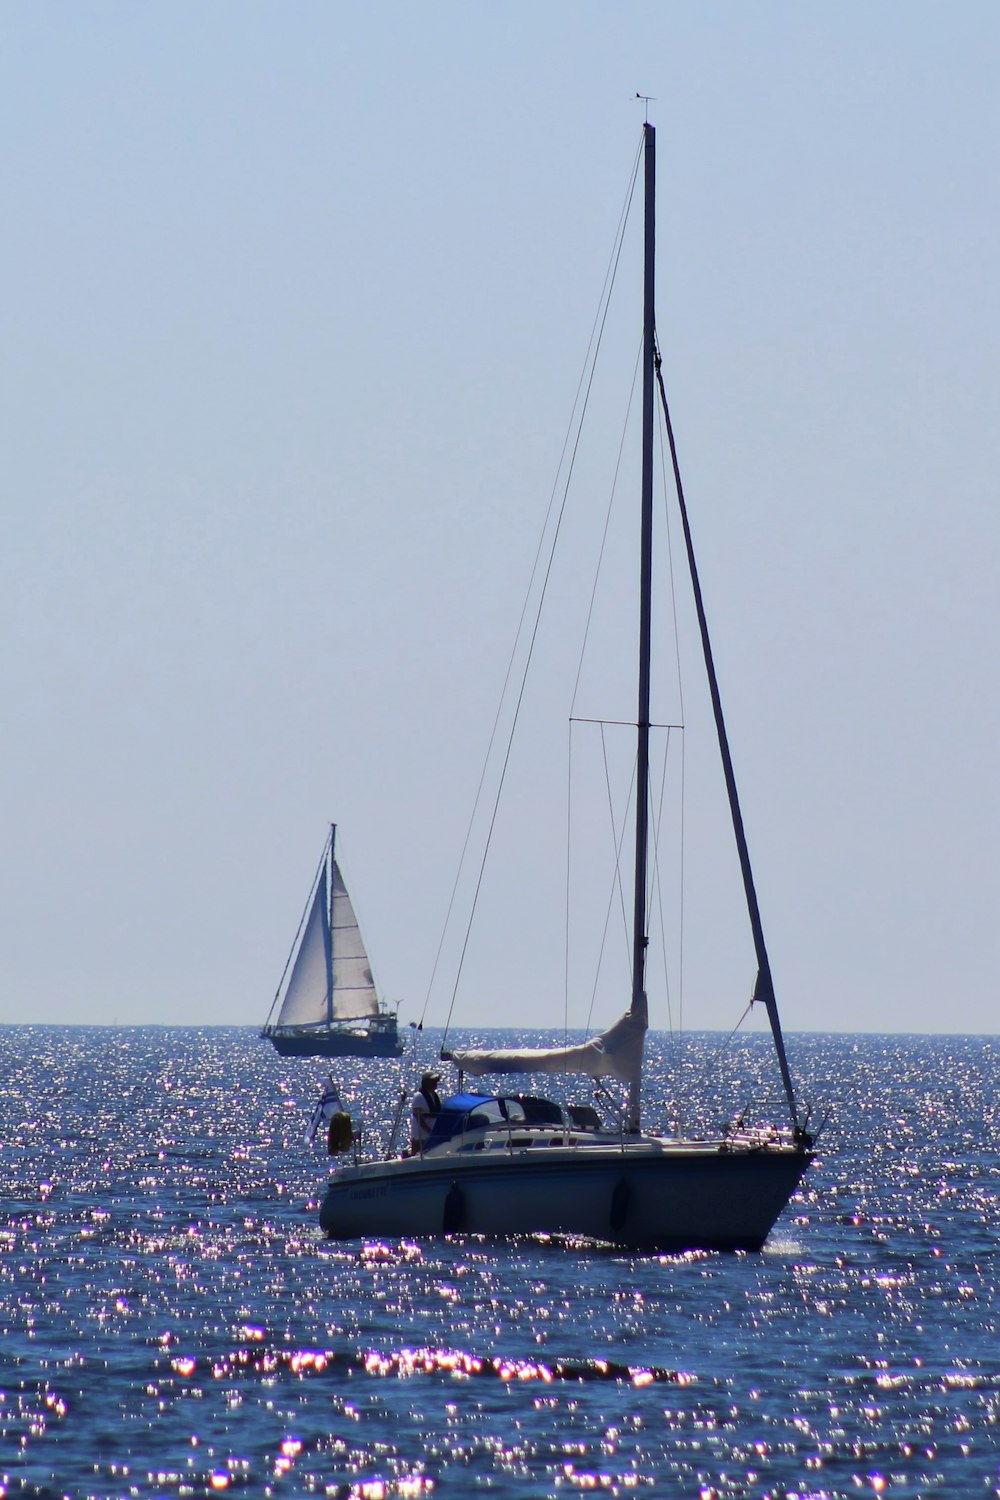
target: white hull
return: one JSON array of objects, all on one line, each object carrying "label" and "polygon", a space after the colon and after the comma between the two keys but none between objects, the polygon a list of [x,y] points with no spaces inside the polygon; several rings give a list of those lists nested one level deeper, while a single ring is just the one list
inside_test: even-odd
[{"label": "white hull", "polygon": [[330,1238],[435,1236],[444,1233],[469,1233],[497,1236],[548,1233],[582,1237],[646,1250],[760,1249],[812,1158],[808,1151],[780,1142],[746,1144],[677,1142],[652,1137],[612,1142],[503,1148],[470,1154],[445,1148],[420,1157],[341,1167],[329,1185],[321,1208],[320,1225]]}]

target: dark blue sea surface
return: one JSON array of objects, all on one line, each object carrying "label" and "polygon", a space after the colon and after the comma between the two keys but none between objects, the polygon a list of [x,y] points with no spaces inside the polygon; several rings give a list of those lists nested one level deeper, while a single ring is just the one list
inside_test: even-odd
[{"label": "dark blue sea surface", "polygon": [[[303,1136],[325,1069],[318,1061],[282,1060],[250,1030],[9,1028],[0,1028],[0,1480],[6,1495],[129,1496],[255,1495],[564,1497],[579,1492],[717,1497],[979,1496],[1000,1494],[1000,1308],[997,1290],[999,1044],[987,1038],[792,1036],[792,1063],[806,1094],[830,1111],[815,1164],[761,1254],[646,1257],[530,1239],[329,1244],[318,1232],[317,1211],[329,1160]],[[676,1080],[688,1087],[687,1125],[708,1124],[742,1102],[768,1053],[762,1037],[739,1039],[718,1059],[719,1038],[701,1035],[680,1046],[651,1037],[647,1116],[654,1127],[676,1112]],[[337,1073],[373,1141],[387,1130],[401,1081],[399,1065],[349,1060]],[[433,1056],[433,1037],[423,1035],[419,1063]]]}]

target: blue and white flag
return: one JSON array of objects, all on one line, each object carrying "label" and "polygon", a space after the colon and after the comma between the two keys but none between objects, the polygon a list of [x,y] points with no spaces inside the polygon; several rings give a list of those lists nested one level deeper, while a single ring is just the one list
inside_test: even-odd
[{"label": "blue and white flag", "polygon": [[307,1144],[311,1144],[321,1130],[325,1135],[332,1116],[344,1109],[336,1083],[331,1076],[323,1087],[323,1093],[316,1105],[309,1126],[306,1138]]}]

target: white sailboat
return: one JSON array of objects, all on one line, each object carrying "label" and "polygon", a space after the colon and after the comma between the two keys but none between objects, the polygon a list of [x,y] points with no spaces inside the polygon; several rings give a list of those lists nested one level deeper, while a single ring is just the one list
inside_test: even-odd
[{"label": "white sailboat", "polygon": [[[652,1250],[760,1248],[812,1159],[812,1143],[791,1082],[739,804],[659,365],[653,313],[654,257],[655,131],[647,123],[643,143],[645,199],[639,680],[631,1003],[626,1013],[602,1034],[580,1045],[549,1049],[454,1050],[443,1055],[458,1068],[460,1092],[445,1101],[419,1153],[376,1161],[353,1160],[337,1167],[323,1199],[319,1222],[329,1237],[424,1235],[459,1232],[499,1235],[542,1233],[584,1237]],[[644,1045],[648,1022],[646,989],[648,816],[654,409],[658,386],[663,404],[707,674],[757,960],[754,1000],[764,1006],[769,1020],[788,1114],[788,1125],[749,1132],[735,1126],[711,1140],[644,1133],[640,1113]],[[628,1103],[617,1128],[603,1128],[593,1108],[565,1105],[516,1091],[493,1094],[465,1092],[467,1076],[557,1074],[622,1081],[628,1091]]]},{"label": "white sailboat", "polygon": [[336,826],[331,825],[295,943],[261,1034],[282,1056],[399,1056],[402,1052],[396,1015],[380,1002],[358,922],[335,855]]}]

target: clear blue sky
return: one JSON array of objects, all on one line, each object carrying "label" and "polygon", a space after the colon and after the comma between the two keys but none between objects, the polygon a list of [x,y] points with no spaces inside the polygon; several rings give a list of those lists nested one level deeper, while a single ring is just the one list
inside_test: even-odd
[{"label": "clear blue sky", "polygon": [[[346,861],[382,988],[415,1019],[423,1000],[506,661],[641,123],[634,93],[651,93],[661,156],[659,329],[784,1024],[790,1029],[997,1031],[1000,459],[997,152],[1000,139],[1000,9],[991,4],[424,4],[12,4],[0,16],[3,205],[2,412],[0,1020],[257,1023],[268,1009],[329,818],[341,824]],[[517,788],[459,1021],[525,1024],[561,1019],[563,795],[529,779]],[[685,760],[696,805],[688,830],[686,1020],[724,1026],[738,1014],[754,977],[713,771],[702,773],[694,692]],[[567,687],[538,693],[556,720],[544,759],[564,763]]]}]

